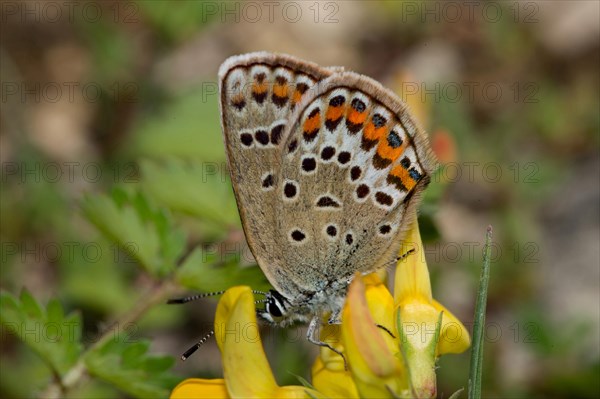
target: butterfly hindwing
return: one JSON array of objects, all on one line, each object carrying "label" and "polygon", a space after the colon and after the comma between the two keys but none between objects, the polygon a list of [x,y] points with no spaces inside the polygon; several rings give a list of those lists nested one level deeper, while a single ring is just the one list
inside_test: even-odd
[{"label": "butterfly hindwing", "polygon": [[272,277],[273,268],[281,267],[281,257],[275,236],[278,219],[275,212],[276,204],[280,199],[275,190],[279,183],[280,149],[287,140],[285,136],[291,114],[319,81],[331,75],[332,70],[287,56],[268,53],[252,53],[229,58],[219,69],[221,121],[231,178],[246,237],[251,250],[267,276],[277,289],[281,289]]},{"label": "butterfly hindwing", "polygon": [[[288,263],[283,278],[291,281],[280,283],[289,285],[288,290],[314,291],[328,282],[352,276],[356,271],[369,272],[389,261],[397,254],[404,232],[414,217],[421,192],[428,183],[436,164],[425,135],[412,120],[405,105],[395,96],[372,79],[353,73],[345,72],[333,75],[319,84],[302,103],[303,107],[295,112],[287,133],[285,145],[281,149],[281,174],[275,189],[276,201],[278,252],[276,256]],[[277,270],[271,272],[277,278]]]}]

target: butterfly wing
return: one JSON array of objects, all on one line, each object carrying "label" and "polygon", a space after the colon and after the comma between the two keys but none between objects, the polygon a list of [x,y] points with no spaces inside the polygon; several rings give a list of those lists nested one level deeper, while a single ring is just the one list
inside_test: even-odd
[{"label": "butterfly wing", "polygon": [[[436,165],[425,134],[415,124],[404,103],[374,80],[351,72],[345,72],[334,75],[318,84],[295,113],[281,155],[281,174],[274,192],[279,197],[274,203],[277,207],[268,210],[278,216],[279,257],[289,263],[284,278],[292,280],[299,290],[313,291],[327,283],[351,276],[357,271],[366,272],[373,271],[396,256],[405,232],[415,216],[421,193],[428,183]],[[277,277],[278,270],[271,270]]]},{"label": "butterfly wing", "polygon": [[274,211],[278,198],[275,189],[278,183],[280,165],[280,149],[286,140],[284,135],[288,130],[290,115],[300,102],[318,82],[330,75],[334,71],[289,56],[266,53],[252,53],[229,58],[219,69],[221,122],[231,178],[243,226],[249,246],[258,263],[276,289],[285,292],[273,275],[273,268],[281,267],[277,244],[275,239],[278,220]]}]

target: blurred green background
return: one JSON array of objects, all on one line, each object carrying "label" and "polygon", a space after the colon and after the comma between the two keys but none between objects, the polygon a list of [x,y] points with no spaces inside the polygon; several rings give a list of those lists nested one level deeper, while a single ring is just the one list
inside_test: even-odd
[{"label": "blurred green background", "polygon": [[[185,363],[173,360],[211,328],[216,300],[210,299],[178,307],[163,305],[167,297],[222,289],[242,282],[261,289],[267,285],[246,247],[228,177],[220,130],[216,81],[218,66],[230,55],[259,50],[284,52],[325,65],[341,65],[379,80],[408,102],[428,133],[443,165],[431,184],[420,216],[435,297],[471,328],[486,225],[493,224],[495,232],[487,320],[483,388],[484,398],[597,397],[600,393],[600,317],[599,2],[590,1],[422,2],[418,1],[270,2],[132,1],[18,2],[1,2],[0,49],[1,82],[0,151],[2,165],[0,205],[2,316],[0,395],[4,398],[43,396],[92,397],[160,397],[184,377],[220,377],[220,358],[213,340]],[[303,331],[263,330],[270,361],[280,384],[297,384],[296,375],[307,377],[317,351],[303,339]],[[441,357],[438,371],[439,397],[446,397],[467,383],[469,355]],[[61,391],[56,376],[74,370],[75,383]]]}]

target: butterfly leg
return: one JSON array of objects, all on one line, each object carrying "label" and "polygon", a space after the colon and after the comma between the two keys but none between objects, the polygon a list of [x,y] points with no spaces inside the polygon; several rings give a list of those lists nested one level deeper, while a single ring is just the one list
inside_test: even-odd
[{"label": "butterfly leg", "polygon": [[333,347],[327,343],[320,340],[314,337],[318,332],[318,328],[320,321],[320,316],[314,316],[311,320],[308,327],[307,334],[307,339],[312,343],[319,346],[328,348],[334,352],[340,355],[344,361],[344,367],[347,371],[347,363],[344,354],[339,350]]},{"label": "butterfly leg", "polygon": [[337,310],[335,311],[334,312],[333,311],[328,320],[328,324],[330,325],[337,324],[341,324],[341,310]]}]

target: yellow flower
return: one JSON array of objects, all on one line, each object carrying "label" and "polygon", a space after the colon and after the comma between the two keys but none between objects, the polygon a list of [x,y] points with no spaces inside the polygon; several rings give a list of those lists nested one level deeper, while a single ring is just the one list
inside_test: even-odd
[{"label": "yellow flower", "polygon": [[432,298],[429,276],[416,220],[404,242],[415,251],[397,266],[393,296],[377,273],[356,277],[349,288],[340,326],[323,326],[320,338],[345,354],[348,370],[342,358],[328,348],[322,348],[312,368],[313,390],[300,386],[279,387],[276,383],[263,350],[256,323],[253,294],[248,287],[235,287],[227,291],[219,303],[215,323],[216,338],[223,357],[224,380],[186,379],[173,390],[171,398],[209,398],[248,397],[277,398],[300,397],[356,398],[360,397],[381,398],[409,397],[428,398],[436,395],[435,362],[438,356],[448,353],[461,353],[469,347],[470,340],[467,330],[450,312]]},{"label": "yellow flower", "polygon": [[258,331],[253,294],[249,287],[239,286],[228,289],[219,302],[215,319],[215,336],[222,355],[224,379],[209,380],[201,379],[187,379],[174,388],[171,395],[171,399],[208,398],[247,398],[251,397],[268,398],[297,398],[320,397],[317,392],[301,386],[278,386],[275,380],[267,360]]},{"label": "yellow flower", "polygon": [[186,379],[175,387],[171,394],[170,398],[173,399],[209,398],[229,398],[224,379],[215,379],[211,380],[205,379],[197,379],[193,378],[191,379]]},{"label": "yellow flower", "polygon": [[[356,389],[357,394],[346,397],[414,397],[423,398],[434,397],[436,393],[435,362],[440,355],[451,353],[461,353],[469,347],[470,339],[466,328],[446,309],[432,298],[429,276],[416,220],[405,240],[405,251],[411,248],[415,251],[397,265],[393,298],[386,286],[376,274],[355,278],[349,289],[342,319],[341,336],[350,371],[340,368],[329,370],[328,380],[335,380],[331,374],[337,373],[336,378],[344,378],[344,386]],[[316,389],[323,393],[328,386],[313,378],[313,382]],[[313,369],[324,362],[323,355],[331,356],[321,350],[321,359],[317,360]]]},{"label": "yellow flower", "polygon": [[397,318],[403,355],[410,371],[410,377],[413,393],[418,397],[433,397],[436,393],[435,359],[441,355],[451,353],[460,353],[466,350],[470,345],[470,338],[468,332],[462,323],[443,306],[432,298],[430,281],[417,222],[415,222],[404,242],[414,247],[415,253],[407,257],[405,261],[400,263],[396,271],[394,297],[397,309]]},{"label": "yellow flower", "polygon": [[392,297],[386,287],[375,274],[362,278],[355,278],[349,289],[346,304],[343,311],[342,338],[352,377],[356,385],[360,397],[379,398],[395,397],[408,390],[406,370],[399,352],[399,348],[395,338],[397,337],[395,325],[393,321],[394,306]]}]

